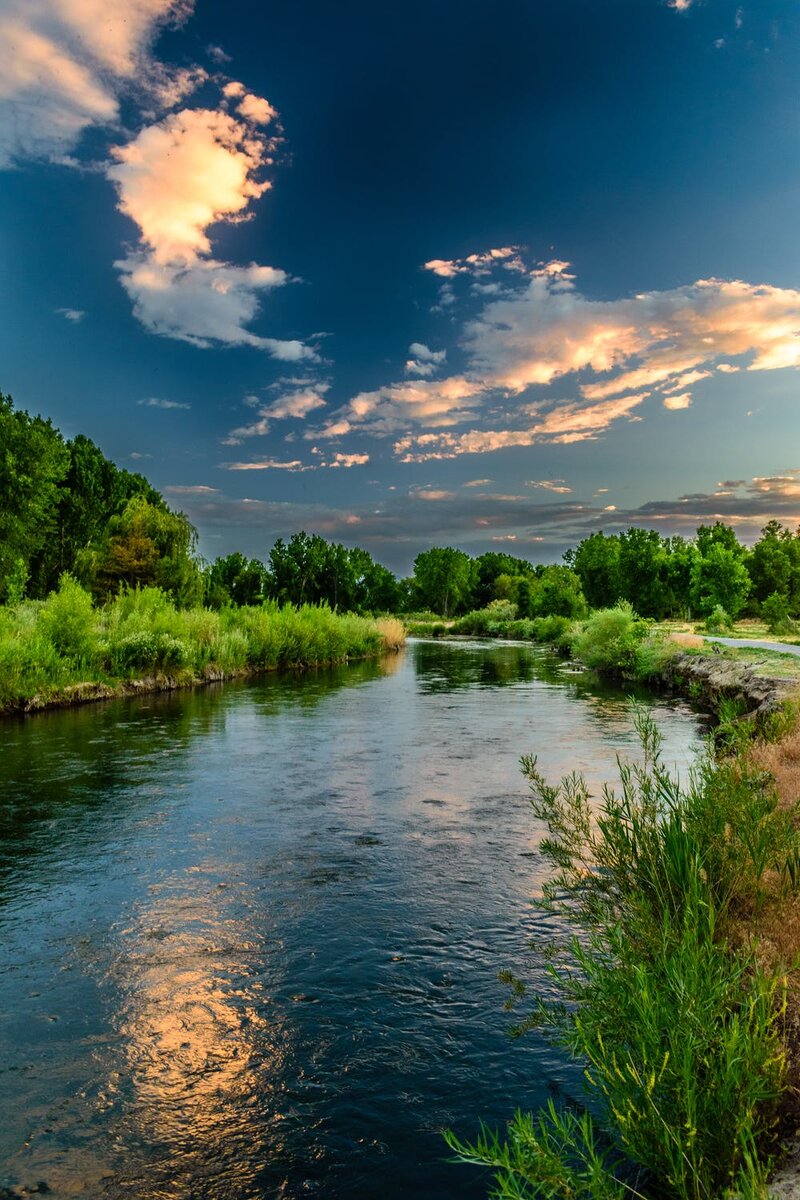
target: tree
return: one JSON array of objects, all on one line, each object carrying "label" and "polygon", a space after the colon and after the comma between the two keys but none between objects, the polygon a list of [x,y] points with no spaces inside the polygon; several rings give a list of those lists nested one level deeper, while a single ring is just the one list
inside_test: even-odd
[{"label": "tree", "polygon": [[760,539],[754,546],[747,560],[747,566],[752,581],[754,598],[762,603],[772,594],[779,594],[789,602],[800,589],[800,542],[776,520],[770,520],[762,530]]},{"label": "tree", "polygon": [[151,503],[142,496],[136,496],[125,505],[121,513],[111,519],[99,549],[87,551],[79,561],[97,596],[104,600],[117,593],[121,586],[157,586],[170,594],[177,605],[187,607],[200,602],[202,598],[202,580],[195,556],[196,532],[185,515]]},{"label": "tree", "polygon": [[742,557],[745,553],[745,547],[738,541],[734,529],[717,520],[713,526],[699,526],[696,531],[697,546],[702,556],[706,557],[713,546],[719,545],[728,550],[738,557]]},{"label": "tree", "polygon": [[446,619],[464,605],[471,593],[471,561],[468,555],[452,547],[437,547],[421,553],[414,560],[415,592],[419,606],[437,612]]},{"label": "tree", "polygon": [[220,557],[204,571],[204,588],[206,603],[213,608],[220,608],[229,603],[239,606],[260,604],[264,598],[267,579],[267,570],[259,560],[247,558],[239,552],[235,552],[225,557]]},{"label": "tree", "polygon": [[477,609],[486,607],[493,598],[497,598],[495,583],[499,576],[505,575],[517,578],[533,576],[533,569],[531,564],[525,560],[500,552],[487,552],[473,561],[473,583],[472,594],[469,600],[470,607]]},{"label": "tree", "polygon": [[605,535],[598,532],[581,541],[577,547],[565,555],[565,562],[578,574],[587,603],[593,608],[612,607],[621,597],[620,556],[620,545],[618,537]]},{"label": "tree", "polygon": [[554,564],[545,567],[538,575],[533,585],[527,613],[523,613],[520,607],[520,615],[541,616],[559,615],[575,619],[586,615],[587,606],[579,577],[576,572],[565,565]]},{"label": "tree", "polygon": [[670,596],[667,574],[667,552],[658,531],[638,528],[631,528],[619,536],[619,571],[620,595],[629,602],[640,616],[662,619],[670,605]]},{"label": "tree", "polygon": [[734,621],[743,608],[751,587],[750,577],[740,555],[720,541],[709,545],[708,553],[699,557],[695,562],[692,571],[691,594],[692,603],[697,612],[705,617],[720,605]]},{"label": "tree", "polygon": [[54,537],[60,485],[67,471],[69,454],[60,434],[49,421],[14,408],[12,397],[0,394],[0,599],[5,599],[8,576],[17,571],[20,558],[31,577],[29,589],[35,596],[41,594],[41,580],[36,560]]},{"label": "tree", "polygon": [[699,551],[694,543],[678,535],[665,540],[665,546],[668,552],[666,572],[667,585],[669,596],[669,611],[671,615],[691,619],[691,601],[690,597],[692,570],[695,562],[699,557]]}]

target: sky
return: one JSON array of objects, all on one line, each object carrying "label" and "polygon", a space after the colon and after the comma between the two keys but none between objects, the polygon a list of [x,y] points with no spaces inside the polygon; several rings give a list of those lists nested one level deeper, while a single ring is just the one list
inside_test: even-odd
[{"label": "sky", "polygon": [[407,0],[404,4],[182,0],[0,0],[0,40],[6,49],[0,87],[0,386],[21,407],[51,418],[69,436],[84,432],[121,466],[141,471],[199,527],[201,553],[209,559],[236,550],[265,559],[272,543],[301,529],[366,549],[400,574],[430,545],[456,545],[473,554],[495,549],[547,563],[588,533],[645,525],[671,535],[722,518],[750,543],[772,516],[793,527],[800,522],[800,10],[794,0],[575,0]]}]

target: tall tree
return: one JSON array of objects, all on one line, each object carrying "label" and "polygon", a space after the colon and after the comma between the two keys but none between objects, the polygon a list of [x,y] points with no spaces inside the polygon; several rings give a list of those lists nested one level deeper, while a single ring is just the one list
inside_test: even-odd
[{"label": "tall tree", "polygon": [[69,453],[60,434],[49,421],[14,408],[11,396],[0,394],[0,600],[5,598],[8,577],[19,570],[20,560],[30,576],[30,588],[34,596],[42,592],[42,580],[37,561],[56,533],[56,517],[60,486],[68,469]]},{"label": "tall tree", "polygon": [[200,602],[202,598],[202,581],[195,553],[197,533],[185,515],[151,503],[142,496],[134,496],[121,512],[110,520],[104,538],[96,550],[90,549],[79,558],[79,564],[98,598],[105,599],[117,592],[121,586],[158,586],[171,595],[177,605],[186,607]]},{"label": "tall tree", "polygon": [[719,540],[718,542],[710,544],[707,554],[700,556],[695,562],[692,573],[691,594],[693,607],[702,615],[707,616],[718,606],[722,607],[731,618],[735,619],[742,611],[751,587],[750,577],[740,555]]},{"label": "tall tree", "polygon": [[600,531],[582,540],[576,548],[565,555],[565,561],[579,576],[584,594],[589,605],[594,608],[612,607],[622,596],[620,569],[620,545],[618,537],[605,535]]},{"label": "tall tree", "polygon": [[427,608],[447,618],[458,610],[470,596],[472,579],[471,561],[468,555],[452,547],[436,547],[419,554],[414,561],[414,576],[417,601],[421,608]]}]

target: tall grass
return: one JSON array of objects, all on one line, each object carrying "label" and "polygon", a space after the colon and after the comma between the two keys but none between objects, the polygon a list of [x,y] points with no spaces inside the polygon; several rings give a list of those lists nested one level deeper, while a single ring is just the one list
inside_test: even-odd
[{"label": "tall grass", "polygon": [[201,608],[179,610],[159,588],[128,589],[102,608],[94,608],[90,596],[69,576],[63,576],[58,589],[47,600],[0,608],[0,710],[22,706],[34,696],[50,696],[75,683],[89,681],[115,682],[154,674],[169,675],[184,683],[210,672],[234,673],[256,670],[319,665],[372,656],[402,646],[405,635],[401,622],[390,620],[379,621],[335,613],[325,606],[281,607],[270,601],[259,607],[230,608],[217,611]]},{"label": "tall grass", "polygon": [[[552,1005],[539,998],[517,1031],[541,1025],[581,1063],[595,1116],[560,1113],[551,1105],[536,1118],[517,1114],[503,1136],[484,1131],[474,1145],[446,1135],[459,1159],[494,1168],[496,1197],[561,1197],[603,1200],[629,1195],[696,1200],[763,1195],[769,1167],[769,1142],[776,1102],[786,1081],[782,1026],[784,984],[779,974],[764,971],[752,949],[733,950],[727,938],[733,918],[756,910],[768,887],[796,890],[799,843],[797,804],[791,813],[780,807],[768,777],[742,755],[719,763],[708,750],[683,787],[663,766],[658,734],[650,717],[637,714],[644,762],[620,765],[621,790],[606,789],[596,807],[581,776],[572,775],[553,787],[540,775],[534,757],[521,760],[531,786],[533,811],[548,831],[540,849],[554,870],[540,906],[577,930],[548,967],[560,1000]],[[508,977],[519,997],[525,986]]]}]

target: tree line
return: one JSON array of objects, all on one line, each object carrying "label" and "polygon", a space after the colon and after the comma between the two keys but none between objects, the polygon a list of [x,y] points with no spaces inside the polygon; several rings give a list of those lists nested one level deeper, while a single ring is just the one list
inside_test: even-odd
[{"label": "tree line", "polygon": [[66,439],[50,421],[15,408],[10,396],[0,395],[0,602],[48,596],[65,571],[76,578],[101,602],[119,593],[121,586],[158,586],[183,608],[201,604],[214,608],[260,604],[267,598],[290,604],[325,603],[338,610],[362,613],[430,611],[446,619],[502,601],[513,604],[519,617],[559,615],[574,618],[626,599],[643,618],[702,618],[721,608],[732,620],[746,613],[763,615],[774,625],[800,614],[800,534],[770,520],[752,549],[743,546],[732,527],[719,522],[698,527],[695,538],[664,537],[654,530],[634,528],[618,534],[593,533],[564,555],[563,563],[543,565],[497,551],[473,557],[454,547],[434,547],[416,555],[411,576],[400,579],[362,548],[349,548],[305,531],[276,541],[263,562],[235,552],[207,564],[196,555],[197,533],[185,515],[174,511],[143,475],[116,467],[87,436]]}]

